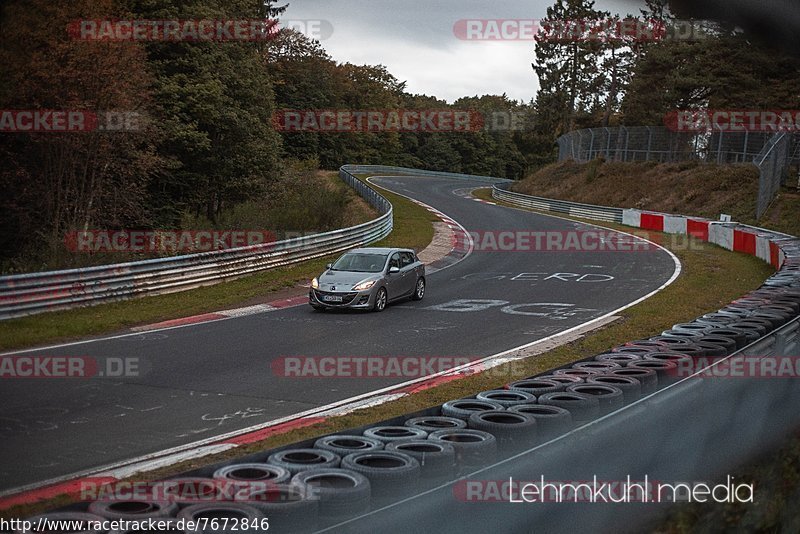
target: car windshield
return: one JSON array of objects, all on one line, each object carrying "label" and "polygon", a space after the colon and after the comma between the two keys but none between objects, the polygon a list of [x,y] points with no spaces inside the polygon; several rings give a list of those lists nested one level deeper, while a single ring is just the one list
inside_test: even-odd
[{"label": "car windshield", "polygon": [[332,270],[358,272],[380,272],[385,265],[387,254],[357,253],[348,253],[339,258],[332,267]]}]

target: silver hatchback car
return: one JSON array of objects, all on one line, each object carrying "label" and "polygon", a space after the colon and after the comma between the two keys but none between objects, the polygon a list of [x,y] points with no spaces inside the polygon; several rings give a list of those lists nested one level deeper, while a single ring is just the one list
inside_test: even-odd
[{"label": "silver hatchback car", "polygon": [[359,248],[347,252],[332,264],[328,264],[325,272],[312,280],[308,303],[315,309],[320,311],[337,308],[362,309],[382,311],[389,302],[408,297],[414,300],[421,300],[424,296],[426,288],[425,267],[420,261],[413,250],[398,248]]}]

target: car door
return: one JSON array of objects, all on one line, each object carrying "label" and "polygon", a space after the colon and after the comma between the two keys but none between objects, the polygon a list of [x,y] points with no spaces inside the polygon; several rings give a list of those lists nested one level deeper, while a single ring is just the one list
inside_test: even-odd
[{"label": "car door", "polygon": [[400,252],[400,264],[402,279],[403,295],[410,295],[415,289],[416,278],[415,259],[413,254],[409,252]]},{"label": "car door", "polygon": [[390,272],[391,268],[394,267],[401,268],[400,252],[393,252],[390,256],[386,269],[386,273],[385,277],[387,290],[389,299],[393,299],[398,298],[403,295],[405,291],[403,282],[404,280],[402,270],[394,273]]}]

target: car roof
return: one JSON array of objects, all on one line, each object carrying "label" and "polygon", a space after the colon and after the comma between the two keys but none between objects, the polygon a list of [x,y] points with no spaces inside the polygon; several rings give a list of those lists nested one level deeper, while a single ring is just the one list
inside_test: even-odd
[{"label": "car roof", "polygon": [[361,253],[384,254],[388,254],[394,252],[400,251],[407,252],[415,252],[411,249],[400,248],[380,247],[365,247],[361,248],[358,248],[348,251],[354,253]]}]

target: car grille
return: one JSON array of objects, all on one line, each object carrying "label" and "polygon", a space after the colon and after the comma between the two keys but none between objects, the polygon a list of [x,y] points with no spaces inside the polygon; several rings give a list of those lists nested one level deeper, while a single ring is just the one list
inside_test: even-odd
[{"label": "car grille", "polygon": [[[315,295],[318,300],[323,303],[334,306],[339,305],[347,305],[351,303],[358,293],[356,292],[342,293],[326,292],[318,290],[315,290]],[[332,302],[324,300],[324,295],[334,295],[343,297],[341,302]]]}]

